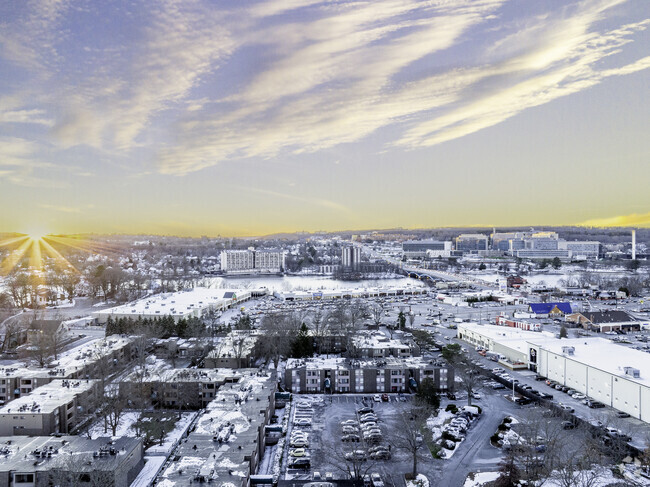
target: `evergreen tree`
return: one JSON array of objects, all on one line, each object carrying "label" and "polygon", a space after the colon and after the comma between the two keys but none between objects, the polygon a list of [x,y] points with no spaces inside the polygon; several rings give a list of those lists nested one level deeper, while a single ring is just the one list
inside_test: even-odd
[{"label": "evergreen tree", "polygon": [[313,356],[313,338],[309,335],[309,331],[306,325],[303,323],[296,337],[291,344],[291,356],[295,358],[300,358],[309,357]]},{"label": "evergreen tree", "polygon": [[559,257],[554,257],[552,261],[552,264],[553,268],[558,269],[562,266],[562,263]]},{"label": "evergreen tree", "polygon": [[561,338],[566,338],[568,337],[568,333],[566,328],[563,324],[560,329],[559,336]]},{"label": "evergreen tree", "polygon": [[435,383],[433,379],[427,377],[422,380],[418,385],[418,389],[416,395],[419,399],[423,400],[426,404],[436,409],[440,408],[440,397],[436,389]]},{"label": "evergreen tree", "polygon": [[406,317],[403,311],[400,311],[399,315],[398,316],[398,326],[399,330],[403,330],[405,329],[406,321]]}]

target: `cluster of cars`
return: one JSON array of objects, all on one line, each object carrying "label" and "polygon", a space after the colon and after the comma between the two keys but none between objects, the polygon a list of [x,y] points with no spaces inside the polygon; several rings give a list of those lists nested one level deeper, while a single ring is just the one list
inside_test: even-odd
[{"label": "cluster of cars", "polygon": [[309,438],[306,429],[311,427],[314,410],[310,402],[306,401],[300,401],[296,403],[293,420],[293,427],[289,439],[289,456],[288,467],[295,469],[306,469],[310,468],[310,457],[308,449],[309,445]]},{"label": "cluster of cars", "polygon": [[455,449],[457,443],[461,441],[465,438],[467,431],[470,426],[470,418],[462,415],[464,413],[460,413],[460,415],[454,418],[443,427],[443,438],[441,441],[441,446],[449,450]]},{"label": "cluster of cars", "polygon": [[380,444],[383,440],[383,435],[378,423],[379,419],[371,406],[365,406],[358,410],[356,419],[348,419],[341,422],[341,442],[363,443],[367,446],[366,450],[359,449],[345,454],[351,459],[355,459],[364,461],[369,458],[373,460],[387,460],[391,458],[391,454],[390,447]]},{"label": "cluster of cars", "polygon": [[[546,380],[546,384],[550,387],[561,392],[565,393],[574,399],[581,401],[584,404],[591,408],[604,408],[605,404],[587,397],[587,396],[580,392],[563,385],[551,380]],[[570,412],[575,411],[570,407],[559,403],[560,407]]]}]

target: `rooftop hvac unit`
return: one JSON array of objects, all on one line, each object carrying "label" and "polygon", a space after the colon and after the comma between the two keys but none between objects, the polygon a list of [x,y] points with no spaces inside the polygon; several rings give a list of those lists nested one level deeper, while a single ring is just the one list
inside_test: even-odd
[{"label": "rooftop hvac unit", "polygon": [[632,367],[624,367],[625,374],[634,378],[640,378],[640,370]]},{"label": "rooftop hvac unit", "polygon": [[566,355],[574,355],[575,351],[575,347],[569,346],[563,346],[562,349],[562,353]]}]

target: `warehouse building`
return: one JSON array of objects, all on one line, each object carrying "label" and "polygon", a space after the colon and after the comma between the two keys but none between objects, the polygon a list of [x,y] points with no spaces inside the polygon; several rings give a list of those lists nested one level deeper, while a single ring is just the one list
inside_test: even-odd
[{"label": "warehouse building", "polygon": [[621,310],[607,310],[602,312],[591,312],[575,313],[567,315],[566,320],[568,322],[582,327],[586,329],[601,332],[612,332],[616,330],[631,331],[640,331],[641,323],[634,318],[628,313]]},{"label": "warehouse building", "polygon": [[582,338],[578,339],[539,339],[530,341],[528,351],[530,367],[541,375],[576,390],[594,399],[643,421],[650,422],[650,355],[644,352],[622,346],[602,338]]}]

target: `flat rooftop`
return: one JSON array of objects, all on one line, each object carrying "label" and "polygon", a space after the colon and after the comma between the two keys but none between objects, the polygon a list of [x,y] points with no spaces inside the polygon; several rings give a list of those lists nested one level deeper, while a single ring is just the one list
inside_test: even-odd
[{"label": "flat rooftop", "polygon": [[45,385],[36,388],[30,393],[15,399],[0,409],[0,414],[10,414],[20,412],[30,414],[48,414],[71,401],[77,396],[87,392],[93,388],[98,382],[97,380],[64,380],[55,380]]},{"label": "flat rooftop", "polygon": [[431,365],[431,361],[422,357],[407,357],[403,358],[393,357],[389,357],[377,359],[351,359],[336,357],[311,357],[313,358],[293,359],[288,359],[286,363],[286,369],[297,369],[303,367],[311,370],[330,369],[339,369],[343,370],[373,368],[421,368]]},{"label": "flat rooftop", "polygon": [[188,291],[158,294],[127,304],[94,312],[92,316],[122,315],[143,316],[153,315],[182,317],[193,313],[197,310],[201,310],[211,307],[218,307],[229,304],[234,300],[236,301],[242,297],[250,296],[250,291],[235,289],[212,289],[199,287]]},{"label": "flat rooftop", "polygon": [[[184,382],[197,383],[224,383],[227,381],[235,381],[240,379],[244,376],[257,371],[257,369],[231,369],[227,368],[215,369],[203,368],[205,369],[190,369],[184,368],[166,369],[159,367],[154,366],[146,368],[144,382],[157,382],[180,383]],[[122,382],[140,382],[142,379],[140,372],[135,371],[122,379]]]},{"label": "flat rooftop", "polygon": [[161,487],[185,486],[196,481],[211,482],[211,485],[224,487],[239,486],[251,473],[251,460],[259,446],[257,441],[265,423],[265,418],[263,414],[275,392],[276,378],[274,374],[265,374],[259,375],[255,372],[247,375],[238,384],[227,384],[221,387],[215,399],[209,403],[204,412],[198,419],[195,429],[179,447],[176,453],[175,460],[158,476],[156,486]]},{"label": "flat rooftop", "polygon": [[[598,337],[589,337],[587,338],[563,339],[544,339],[530,340],[529,343],[536,345],[542,349],[558,355],[562,355],[569,359],[617,376],[623,377],[629,380],[650,387],[650,354],[614,343],[610,340]],[[624,367],[631,367],[640,370],[640,377],[636,378],[625,374]],[[564,353],[563,347],[573,347],[574,351],[572,355]]]},{"label": "flat rooftop", "polygon": [[48,471],[57,468],[69,468],[70,463],[74,460],[74,465],[79,471],[92,470],[114,471],[135,449],[141,448],[142,440],[138,438],[124,437],[115,439],[107,438],[97,438],[92,440],[82,436],[64,436],[60,437],[42,436],[12,436],[10,437],[0,437],[0,454],[2,458],[0,465],[0,470],[5,472],[12,471],[25,472]]},{"label": "flat rooftop", "polygon": [[367,332],[359,332],[353,339],[354,346],[358,348],[387,349],[391,349],[404,348],[409,349],[410,345],[399,339],[391,339],[381,332],[373,331]]},{"label": "flat rooftop", "polygon": [[117,335],[113,335],[102,339],[93,340],[82,345],[74,348],[60,355],[58,361],[54,362],[52,366],[42,368],[33,366],[27,366],[22,363],[18,363],[14,366],[7,366],[0,368],[0,378],[24,378],[45,377],[64,378],[103,357],[111,354],[115,351],[124,347],[133,341],[132,337],[128,337]]}]

